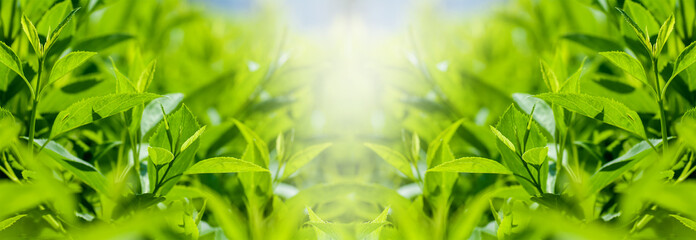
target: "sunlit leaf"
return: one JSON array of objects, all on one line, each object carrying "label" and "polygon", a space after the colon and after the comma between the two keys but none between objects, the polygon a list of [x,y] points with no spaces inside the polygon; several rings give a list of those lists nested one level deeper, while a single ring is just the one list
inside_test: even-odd
[{"label": "sunlit leaf", "polygon": [[406,176],[411,179],[416,179],[412,172],[410,162],[403,154],[388,147],[376,144],[368,143],[363,144],[369,148],[373,151],[393,167],[400,172]]},{"label": "sunlit leaf", "polygon": [[94,121],[114,115],[159,97],[158,95],[147,93],[140,93],[138,94],[128,93],[122,94],[113,94],[85,99],[74,104],[59,113],[53,125],[51,133],[52,138],[78,127],[88,124]]},{"label": "sunlit leaf", "polygon": [[328,148],[333,144],[329,143],[323,143],[325,144],[314,145],[306,148],[292,155],[288,160],[285,166],[283,173],[282,179],[286,178],[293,174],[296,171],[311,161],[324,151],[324,150]]},{"label": "sunlit leaf", "polygon": [[227,173],[250,172],[268,172],[268,170],[261,167],[252,163],[242,160],[230,157],[217,157],[203,160],[196,163],[185,171],[185,174],[193,174],[216,173]]},{"label": "sunlit leaf", "polygon": [[464,157],[448,162],[443,163],[428,170],[428,172],[448,172],[471,173],[482,173],[505,174],[511,174],[511,172],[504,166],[496,161],[484,158],[476,157]]},{"label": "sunlit leaf", "polygon": [[148,147],[148,153],[151,161],[156,165],[163,165],[168,163],[174,160],[174,155],[168,150],[163,148],[157,147]]},{"label": "sunlit leaf", "polygon": [[646,136],[644,128],[640,118],[636,112],[628,108],[624,105],[611,99],[601,97],[582,94],[562,93],[546,93],[544,94],[536,95],[536,97],[561,106],[569,110],[591,118],[597,119],[606,123],[620,128],[635,134],[645,140]]},{"label": "sunlit leaf", "polygon": [[620,68],[625,71],[630,75],[647,85],[650,86],[646,76],[645,70],[643,68],[640,62],[636,59],[629,55],[624,52],[601,52],[600,54],[609,60]]},{"label": "sunlit leaf", "polygon": [[548,152],[548,147],[537,147],[528,150],[522,155],[522,159],[526,162],[533,165],[540,166],[546,161]]},{"label": "sunlit leaf", "polygon": [[51,70],[51,72],[49,80],[49,84],[53,83],[69,73],[78,67],[87,60],[97,54],[94,52],[72,52],[61,58],[56,62]]}]

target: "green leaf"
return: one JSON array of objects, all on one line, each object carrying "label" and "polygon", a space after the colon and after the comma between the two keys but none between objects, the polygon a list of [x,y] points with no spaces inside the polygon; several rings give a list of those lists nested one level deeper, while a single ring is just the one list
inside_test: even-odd
[{"label": "green leaf", "polygon": [[21,125],[15,121],[14,116],[7,110],[0,107],[0,151],[11,145],[15,141],[17,140],[21,129]]},{"label": "green leaf", "polygon": [[127,40],[128,40],[134,37],[132,35],[122,34],[112,34],[108,35],[104,35],[90,38],[82,41],[76,44],[74,49],[77,51],[86,51],[99,52],[107,48]]},{"label": "green leaf", "polygon": [[300,168],[302,167],[318,156],[319,154],[332,145],[332,143],[326,143],[310,146],[292,155],[288,160],[284,168],[283,173],[281,179],[284,179],[288,177]]},{"label": "green leaf", "polygon": [[114,59],[110,59],[115,76],[117,84],[117,87],[116,92],[119,93],[136,93],[138,92],[135,85],[133,83],[130,79],[119,71],[116,65],[113,60]]},{"label": "green leaf", "polygon": [[576,34],[569,34],[562,37],[564,38],[582,45],[588,48],[598,52],[609,51],[618,51],[622,50],[622,46],[612,40],[603,37],[585,34],[574,33]]},{"label": "green leaf", "polygon": [[325,221],[320,218],[311,208],[307,207],[306,206],[306,211],[308,215],[309,219],[309,223],[313,226],[317,239],[330,239],[327,234],[331,234],[334,233],[330,226],[327,226],[328,222]]},{"label": "green leaf", "polygon": [[[525,150],[540,147],[546,147],[547,141],[536,122],[532,121],[529,130],[526,129],[530,121],[529,115],[522,113],[511,104],[501,117],[496,127],[502,137],[509,140],[505,144],[503,139],[499,138],[497,142],[497,147],[502,156],[502,162],[514,175],[517,180],[530,195],[535,195],[539,194],[538,188],[546,189],[546,181],[548,170],[548,164],[544,164],[538,169],[525,166],[524,161],[520,156]],[[536,182],[540,184],[538,187],[533,183],[533,179],[537,179],[537,175],[543,179]],[[507,144],[511,144],[519,151],[513,151]],[[525,135],[527,140],[525,141]]]},{"label": "green leaf", "polygon": [[41,44],[38,33],[35,27],[32,22],[28,19],[26,15],[22,15],[21,22],[22,28],[34,50],[36,55],[39,56],[43,56],[42,44]]},{"label": "green leaf", "polygon": [[157,147],[148,147],[148,152],[150,159],[155,165],[160,166],[168,163],[174,160],[174,155],[168,150],[163,148]]},{"label": "green leaf", "polygon": [[236,120],[237,119],[232,119],[232,120],[242,134],[245,140],[248,144],[252,144],[256,149],[260,155],[260,158],[255,158],[254,163],[258,165],[264,167],[268,167],[270,159],[267,146],[263,139],[259,137],[256,133],[247,126],[240,121]]},{"label": "green leaf", "polygon": [[138,92],[146,92],[147,89],[151,83],[154,77],[156,66],[157,61],[153,60],[141,74],[137,82],[137,88]]},{"label": "green leaf", "polygon": [[206,159],[198,162],[186,170],[184,174],[195,174],[218,173],[228,173],[251,172],[269,172],[268,170],[253,163],[235,158],[229,157],[216,157],[214,158]]},{"label": "green leaf", "polygon": [[22,214],[0,221],[0,231],[1,231],[11,226],[17,221],[26,216],[28,216],[25,214]]},{"label": "green leaf", "polygon": [[470,173],[480,173],[503,174],[513,174],[505,166],[493,160],[479,157],[464,157],[452,161],[443,163],[426,171],[429,172],[447,172]]},{"label": "green leaf", "polygon": [[20,60],[17,56],[15,52],[3,42],[0,40],[0,62],[6,66],[17,74],[25,80],[31,89],[31,85],[27,81],[22,68],[22,64]]},{"label": "green leaf", "polygon": [[553,70],[549,67],[547,63],[542,60],[540,60],[540,64],[542,76],[545,83],[548,88],[551,92],[557,92],[561,89],[559,89],[560,85],[557,77]]},{"label": "green leaf", "polygon": [[203,128],[198,129],[198,131],[189,137],[182,145],[181,143],[181,151],[183,151],[187,149],[195,141],[205,132],[205,128],[206,126],[201,127]]},{"label": "green leaf", "polygon": [[514,144],[506,137],[499,131],[494,127],[492,126],[490,126],[491,132],[493,132],[495,136],[511,150],[514,152],[516,152],[516,148]]},{"label": "green leaf", "polygon": [[616,9],[622,14],[625,20],[630,26],[633,29],[642,45],[643,45],[648,52],[652,53],[652,47],[650,43],[650,39],[645,37],[647,36],[647,35],[629,15],[621,9],[617,7]]},{"label": "green leaf", "polygon": [[52,68],[48,85],[58,80],[69,73],[75,69],[87,60],[97,54],[94,52],[71,52],[57,61]]},{"label": "green leaf", "polygon": [[673,78],[696,62],[696,51],[694,50],[696,47],[696,42],[692,42],[692,43],[687,46],[687,47],[683,49],[675,61],[674,68],[671,78]]},{"label": "green leaf", "polygon": [[416,178],[413,174],[411,166],[409,160],[403,155],[397,151],[385,146],[374,144],[368,143],[363,144],[369,148],[373,151],[388,163],[406,176],[410,179],[414,180]]},{"label": "green leaf", "polygon": [[631,195],[638,197],[647,202],[653,203],[662,209],[682,213],[688,216],[692,216],[696,215],[696,205],[693,204],[693,199],[696,198],[696,181],[689,180],[674,184],[665,184],[659,185],[656,183],[648,183],[631,190],[641,192],[631,193]]},{"label": "green leaf", "polygon": [[44,202],[54,201],[57,196],[51,195],[56,193],[55,189],[40,186],[36,183],[29,182],[24,184],[20,184],[6,180],[0,181],[0,192],[5,193],[12,193],[10,197],[6,197],[0,198],[0,218],[6,218],[34,207]]},{"label": "green leaf", "polygon": [[141,119],[140,130],[141,137],[145,138],[152,128],[156,126],[163,118],[161,109],[163,108],[167,114],[171,113],[179,104],[184,99],[184,95],[180,93],[171,93],[173,94],[168,94],[153,100],[147,104],[143,111]]},{"label": "green leaf", "polygon": [[386,207],[378,216],[369,222],[363,223],[358,226],[358,235],[359,239],[363,239],[367,240],[378,239],[383,228],[381,227],[388,224],[387,218],[392,207]]},{"label": "green leaf", "polygon": [[[592,194],[598,192],[619,177],[624,173],[629,170],[639,162],[649,153],[652,151],[650,144],[646,141],[642,141],[632,147],[621,156],[603,165],[598,172],[593,175],[590,180],[590,192],[587,194]],[[651,139],[650,141],[656,148],[662,143],[662,139]]]},{"label": "green leaf", "polygon": [[674,28],[675,23],[675,19],[673,15],[671,15],[663,24],[660,28],[659,32],[658,37],[655,43],[653,55],[658,56],[661,52],[670,35]]},{"label": "green leaf", "polygon": [[[696,231],[696,221],[674,214],[670,214],[670,216],[671,216],[679,221],[685,226],[695,231]],[[1,227],[0,229],[1,231]]]},{"label": "green leaf", "polygon": [[282,163],[285,159],[285,142],[284,137],[282,133],[279,133],[276,139],[276,155],[279,163]]},{"label": "green leaf", "polygon": [[[583,75],[584,66],[587,59],[587,57],[585,57],[582,62],[577,71],[574,73],[562,84],[560,92],[562,92],[579,93],[580,91],[581,78]],[[536,120],[536,115],[535,118]]]},{"label": "green leaf", "polygon": [[[171,132],[172,141],[171,143],[167,133],[166,125],[162,121],[158,126],[154,134],[150,137],[148,142],[150,147],[158,147],[168,149],[176,148],[187,139],[194,135],[196,131],[200,128],[198,123],[193,113],[184,104],[178,110],[171,114],[168,114],[166,118]],[[148,164],[148,176],[151,182],[155,182],[154,178],[157,174],[161,178],[167,179],[172,177],[172,180],[165,183],[161,188],[160,195],[166,195],[181,177],[182,174],[193,164],[195,154],[198,149],[200,139],[193,142],[187,149],[180,151],[173,150],[176,154],[176,160],[172,162],[170,167],[159,169],[159,173],[155,174],[155,168],[154,164]],[[167,168],[168,170],[167,175],[163,176]]]},{"label": "green leaf", "polygon": [[514,93],[512,95],[513,99],[518,106],[527,114],[531,113],[532,109],[534,109],[534,113],[533,118],[542,128],[548,132],[551,137],[555,137],[556,124],[554,116],[553,111],[549,105],[544,101],[529,94],[523,93]]},{"label": "green leaf", "polygon": [[418,159],[419,161],[420,151],[420,139],[417,133],[414,132],[411,142],[411,153],[413,161],[417,163]]},{"label": "green leaf", "polygon": [[436,136],[436,138],[430,142],[428,146],[427,155],[426,157],[427,167],[430,168],[443,163],[442,158],[436,157],[442,152],[439,150],[449,144],[450,141],[456,132],[462,124],[463,120],[464,119],[460,119],[450,125]]},{"label": "green leaf", "polygon": [[601,97],[582,94],[566,93],[546,93],[535,96],[537,97],[582,115],[599,120],[627,131],[635,134],[643,139],[647,138],[645,132],[643,125],[637,113],[624,105],[612,99]]},{"label": "green leaf", "polygon": [[80,8],[81,7],[78,7],[70,12],[59,24],[51,33],[49,36],[50,37],[47,41],[46,46],[47,44],[47,50],[51,47],[53,43],[57,40],[63,30],[70,21],[74,15]]},{"label": "green leaf", "polygon": [[158,97],[158,95],[147,93],[138,93],[136,94],[128,93],[122,94],[113,94],[85,99],[74,104],[59,113],[53,125],[50,138],[54,138],[61,134],[76,128],[90,123],[97,120],[125,111],[138,105],[142,104]]},{"label": "green leaf", "polygon": [[641,63],[636,59],[624,52],[600,52],[599,54],[605,57],[620,68],[626,72],[630,75],[639,80],[645,84],[651,86],[648,81],[645,71]]},{"label": "green leaf", "polygon": [[689,147],[693,150],[696,150],[696,118],[689,117],[685,115],[677,125],[676,123],[675,129],[679,138],[679,140]]},{"label": "green leaf", "polygon": [[106,177],[99,172],[93,165],[75,156],[61,145],[53,141],[46,143],[47,139],[34,139],[34,144],[38,147],[45,145],[45,151],[54,160],[63,167],[69,171],[86,184],[102,194],[109,196]]},{"label": "green leaf", "polygon": [[45,12],[43,16],[41,17],[39,22],[36,24],[36,28],[39,33],[44,33],[51,34],[51,29],[55,29],[59,24],[70,12],[73,8],[72,1],[62,1],[62,2],[54,4],[49,10]]},{"label": "green leaf", "polygon": [[548,153],[548,147],[537,147],[528,150],[523,154],[522,159],[526,162],[533,165],[538,166],[540,166],[546,162],[546,160]]}]

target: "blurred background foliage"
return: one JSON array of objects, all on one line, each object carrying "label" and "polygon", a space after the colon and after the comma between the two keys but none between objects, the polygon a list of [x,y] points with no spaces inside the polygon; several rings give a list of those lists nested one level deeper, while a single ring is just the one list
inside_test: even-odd
[{"label": "blurred background foliage", "polygon": [[1,0],[0,9],[2,51],[0,55],[0,194],[0,238],[7,239],[567,239],[688,239],[696,237],[693,176],[696,88],[691,44],[694,40],[695,2],[688,0],[649,1],[644,0],[372,1],[271,1]]}]

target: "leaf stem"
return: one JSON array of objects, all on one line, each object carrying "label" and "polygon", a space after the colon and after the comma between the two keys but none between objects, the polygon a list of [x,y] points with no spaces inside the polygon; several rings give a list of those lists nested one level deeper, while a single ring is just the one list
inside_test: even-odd
[{"label": "leaf stem", "polygon": [[655,76],[655,82],[657,91],[656,94],[657,101],[659,108],[660,119],[661,129],[662,140],[663,154],[665,153],[668,147],[668,137],[667,122],[666,115],[664,107],[664,100],[662,97],[658,69],[658,59],[655,55],[652,60],[653,67],[653,71]]},{"label": "leaf stem", "polygon": [[33,94],[32,105],[30,116],[29,137],[28,145],[29,149],[33,157],[33,148],[35,136],[35,128],[36,122],[37,108],[39,101],[39,95],[41,83],[41,79],[43,70],[44,60],[43,55],[42,57],[40,53],[36,53],[39,55],[38,60],[38,64],[37,79],[35,89],[37,93]]}]

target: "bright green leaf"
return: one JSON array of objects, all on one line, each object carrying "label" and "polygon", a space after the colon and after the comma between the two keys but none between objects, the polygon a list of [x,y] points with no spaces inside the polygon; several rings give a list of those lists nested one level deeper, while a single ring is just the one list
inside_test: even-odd
[{"label": "bright green leaf", "polygon": [[514,144],[506,137],[499,131],[496,128],[492,126],[490,126],[491,132],[493,132],[496,137],[502,142],[511,150],[514,152],[516,152],[516,148]]},{"label": "bright green leaf", "polygon": [[692,43],[687,46],[687,47],[683,49],[675,61],[674,67],[674,71],[672,73],[672,77],[670,78],[673,78],[696,62],[696,50],[694,50],[696,47],[696,42],[692,42]]},{"label": "bright green leaf", "polygon": [[150,85],[154,77],[156,66],[157,61],[153,60],[141,74],[137,82],[137,88],[138,92],[146,92],[147,89]]},{"label": "bright green leaf", "polygon": [[670,214],[670,216],[671,216],[679,221],[685,226],[695,231],[696,231],[696,221],[674,214]]},{"label": "bright green leaf", "polygon": [[78,7],[70,12],[59,24],[51,33],[50,35],[50,39],[47,40],[47,48],[50,48],[55,41],[56,41],[67,24],[71,20],[74,15],[80,8]]},{"label": "bright green leaf", "polygon": [[68,131],[106,117],[125,111],[138,105],[142,104],[158,97],[158,95],[147,93],[142,93],[134,94],[127,93],[123,94],[113,94],[85,99],[74,104],[59,113],[53,125],[51,133],[51,139]]},{"label": "bright green leaf", "polygon": [[402,154],[397,151],[385,146],[369,143],[365,143],[364,145],[369,148],[373,151],[388,163],[406,176],[411,179],[416,179],[412,172],[410,161]]},{"label": "bright green leaf", "polygon": [[26,216],[28,216],[25,214],[22,214],[0,221],[0,231],[1,231],[11,226],[17,221]]},{"label": "bright green leaf", "polygon": [[[22,64],[20,60],[12,49],[4,43],[5,42],[0,41],[0,63],[2,63],[21,77],[26,80],[22,67]],[[29,83],[30,87],[31,89],[31,85]]]},{"label": "bright green leaf", "polygon": [[523,154],[522,159],[526,162],[533,165],[538,166],[539,166],[546,162],[546,160],[548,152],[548,147],[537,147],[528,150]]},{"label": "bright green leaf", "polygon": [[153,100],[145,106],[142,114],[140,127],[140,131],[141,137],[145,137],[150,130],[158,124],[163,119],[163,115],[161,109],[163,108],[166,114],[171,113],[179,104],[184,99],[184,95],[180,93],[174,93],[172,94],[168,94]]},{"label": "bright green leaf", "polygon": [[[188,108],[184,103],[178,110],[166,116],[171,132],[171,142],[170,140],[167,128],[165,122],[161,122],[155,129],[154,134],[150,137],[148,142],[150,147],[158,147],[168,149],[178,148],[184,141],[194,135],[196,131],[200,128],[194,114]],[[199,145],[199,141],[194,141],[187,149],[180,151],[173,150],[177,158],[171,163],[169,168],[165,168],[159,169],[159,173],[155,174],[155,168],[154,164],[148,164],[148,176],[151,182],[155,182],[155,175],[165,179],[173,178],[161,187],[161,194],[166,195],[181,177],[181,175],[194,163],[194,157]]]},{"label": "bright green leaf", "polygon": [[639,61],[631,56],[624,52],[602,52],[599,54],[609,59],[613,63],[630,75],[647,85],[650,86],[650,85],[647,79],[645,71],[643,67]]},{"label": "bright green leaf", "polygon": [[557,104],[569,110],[591,118],[597,119],[606,123],[620,128],[635,134],[644,139],[646,138],[644,127],[637,113],[624,105],[612,99],[596,96],[592,96],[583,94],[563,93],[545,93],[535,96],[553,104]]},{"label": "bright green leaf", "polygon": [[148,147],[148,152],[150,159],[153,163],[154,164],[160,166],[166,164],[170,162],[174,159],[174,155],[168,150],[163,148],[157,147]]},{"label": "bright green leaf", "polygon": [[617,7],[616,9],[622,14],[625,20],[635,32],[640,42],[645,48],[648,52],[652,52],[652,47],[650,43],[650,39],[645,37],[647,36],[647,35],[637,23],[625,12],[621,9]]},{"label": "bright green leaf", "polygon": [[447,172],[470,173],[480,173],[503,174],[513,174],[505,166],[493,160],[488,159],[479,157],[464,157],[448,162],[443,163],[428,170],[428,172]]},{"label": "bright green leaf", "polygon": [[549,67],[547,63],[542,60],[540,62],[541,71],[544,82],[551,92],[558,92],[559,90],[560,85],[557,77],[553,70]]},{"label": "bright green leaf", "polygon": [[268,172],[268,170],[261,167],[250,162],[230,157],[216,157],[214,158],[206,159],[198,162],[193,165],[186,170],[184,174],[194,174],[217,173],[228,173],[251,172]]},{"label": "bright green leaf", "polygon": [[198,130],[182,144],[180,151],[184,151],[185,150],[195,141],[205,132],[206,126],[204,126]]},{"label": "bright green leaf", "polygon": [[670,35],[674,28],[675,23],[675,19],[673,15],[671,15],[663,24],[660,28],[659,32],[658,37],[655,43],[653,55],[658,56],[661,52]]},{"label": "bright green leaf", "polygon": [[281,180],[288,177],[300,168],[302,167],[318,156],[318,155],[333,144],[330,143],[321,144],[310,146],[292,155],[288,160],[285,166]]},{"label": "bright green leaf", "polygon": [[411,154],[414,161],[417,162],[419,158],[420,154],[420,139],[417,133],[414,132],[411,143]]},{"label": "bright green leaf", "polygon": [[26,15],[22,15],[21,22],[22,28],[35,52],[36,56],[43,56],[43,52],[42,45],[40,41],[38,33],[33,23],[28,19]]},{"label": "bright green leaf", "polygon": [[94,52],[71,52],[57,61],[52,68],[48,85],[58,80],[72,71],[78,67],[87,60],[97,54]]}]

